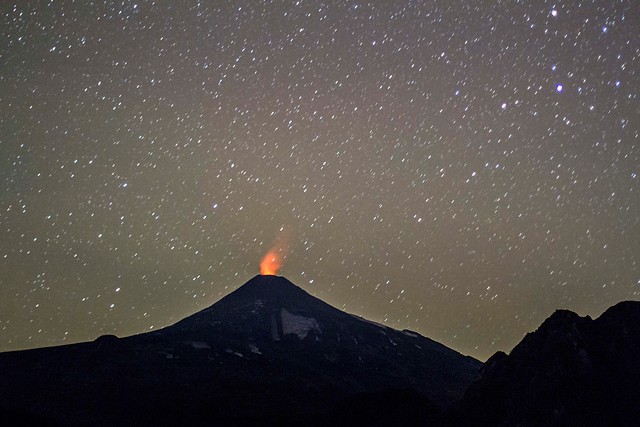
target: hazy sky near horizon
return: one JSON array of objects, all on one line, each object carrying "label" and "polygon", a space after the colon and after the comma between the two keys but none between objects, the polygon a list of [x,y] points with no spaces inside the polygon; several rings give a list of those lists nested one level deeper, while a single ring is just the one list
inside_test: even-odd
[{"label": "hazy sky near horizon", "polygon": [[288,250],[281,274],[336,307],[397,328],[411,329],[482,360],[499,350],[507,351],[559,307],[595,316],[618,301],[640,297],[640,3],[632,1],[226,1],[113,1],[2,2],[0,9],[0,180],[0,351],[91,340],[102,334],[127,335],[163,327],[211,304],[257,274],[260,259],[275,242]]}]

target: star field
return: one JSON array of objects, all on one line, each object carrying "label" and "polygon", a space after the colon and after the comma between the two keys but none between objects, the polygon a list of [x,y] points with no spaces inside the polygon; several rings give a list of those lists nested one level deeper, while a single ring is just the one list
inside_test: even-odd
[{"label": "star field", "polygon": [[213,303],[257,274],[260,257],[284,235],[290,247],[281,274],[334,306],[398,328],[408,328],[483,360],[498,350],[508,350],[561,306],[593,317],[620,300],[640,299],[640,5],[632,1],[386,1],[103,1],[3,2],[0,6],[0,181],[0,351],[91,340],[102,334],[128,335],[163,327]]}]

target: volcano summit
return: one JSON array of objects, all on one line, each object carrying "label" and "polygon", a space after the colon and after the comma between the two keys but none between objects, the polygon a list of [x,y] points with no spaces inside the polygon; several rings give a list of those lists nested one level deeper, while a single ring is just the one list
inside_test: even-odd
[{"label": "volcano summit", "polygon": [[88,343],[0,354],[0,416],[16,424],[105,425],[193,425],[205,422],[218,425],[243,424],[313,422],[323,424],[351,417],[386,417],[384,404],[392,402],[395,409],[404,405],[416,420],[422,421],[459,398],[477,374],[481,363],[414,332],[396,330],[341,311],[312,296],[283,277],[260,274],[213,305],[165,329],[124,338],[105,336]]}]

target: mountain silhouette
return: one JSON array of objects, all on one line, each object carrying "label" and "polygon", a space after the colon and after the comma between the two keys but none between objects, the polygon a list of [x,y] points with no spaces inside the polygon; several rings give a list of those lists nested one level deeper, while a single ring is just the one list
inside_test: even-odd
[{"label": "mountain silhouette", "polygon": [[477,374],[481,363],[414,332],[396,330],[341,311],[312,296],[283,277],[257,276],[213,305],[164,329],[124,338],[104,336],[92,342],[0,354],[0,417],[13,425],[199,425],[205,423],[217,425],[311,424],[390,425],[394,420],[416,425],[434,419],[440,411],[458,400]]},{"label": "mountain silhouette", "polygon": [[499,351],[483,365],[480,377],[467,391],[452,424],[462,426],[640,426],[640,302],[626,301],[611,307],[595,320],[564,310],[558,310],[534,332],[527,335],[508,355]]}]

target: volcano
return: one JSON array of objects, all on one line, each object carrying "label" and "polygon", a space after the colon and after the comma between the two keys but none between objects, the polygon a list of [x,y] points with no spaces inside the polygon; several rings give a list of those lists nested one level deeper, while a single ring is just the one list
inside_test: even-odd
[{"label": "volcano", "polygon": [[[211,306],[164,329],[124,338],[104,336],[92,342],[0,354],[0,417],[14,425],[193,425],[206,423],[218,425],[261,424],[349,424],[351,419],[381,421],[423,422],[458,400],[479,371],[481,363],[415,332],[396,330],[341,311],[312,296],[282,276],[259,275]],[[403,419],[409,413],[413,419]]]}]

